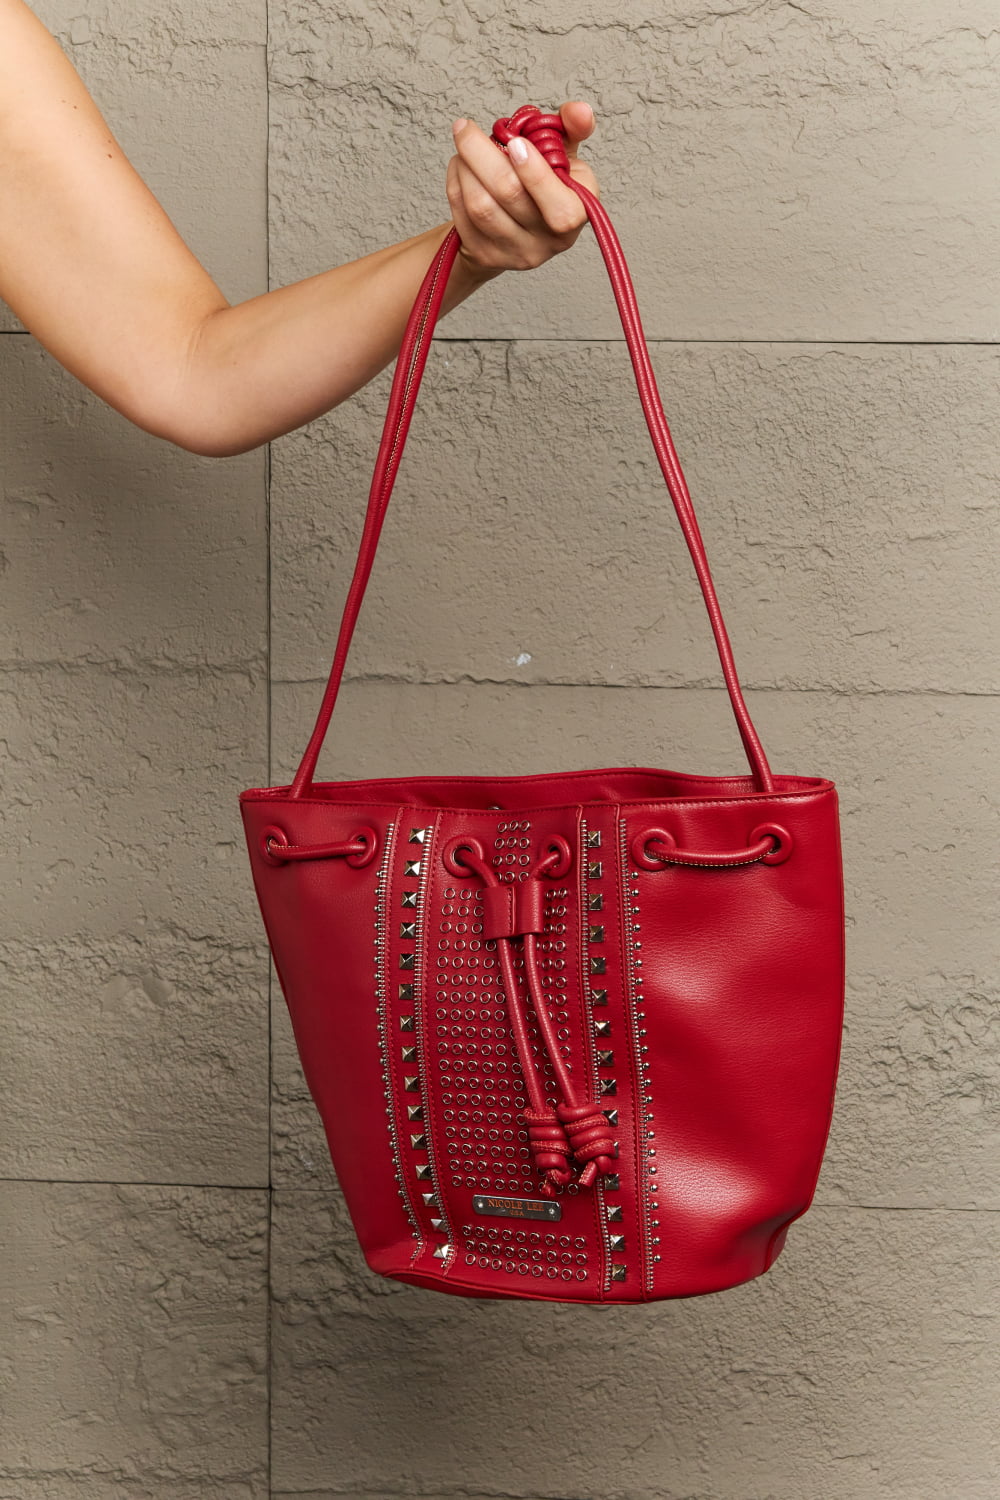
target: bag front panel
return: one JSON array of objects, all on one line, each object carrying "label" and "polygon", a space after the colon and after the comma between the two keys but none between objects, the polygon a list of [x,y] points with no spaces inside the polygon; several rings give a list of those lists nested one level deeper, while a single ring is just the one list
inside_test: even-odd
[{"label": "bag front panel", "polygon": [[[842,998],[842,922],[835,796],[829,788],[805,795],[660,803],[453,812],[436,808],[244,800],[244,812],[257,890],[309,1085],[324,1121],[333,1159],[368,1262],[382,1273],[465,1295],[627,1301],[692,1294],[734,1284],[765,1271],[780,1247],[788,1222],[809,1205],[826,1136],[838,1057]],[[496,941],[483,937],[483,885],[449,871],[445,852],[454,838],[476,838],[501,882],[512,885],[554,834],[570,844],[569,870],[547,883],[539,968],[564,1059],[609,1121],[618,1144],[617,1172],[584,1190],[573,1184],[548,1201],[542,1194],[520,1114],[527,1100],[501,983]],[[682,846],[718,850],[746,843],[752,826],[773,819],[794,832],[794,853],[784,863],[730,868],[642,867],[632,850],[643,830],[664,829]],[[376,835],[375,857],[362,869],[335,858],[272,866],[259,851],[262,829],[276,822],[294,845],[349,838],[362,822]],[[528,1009],[534,1060],[555,1103],[555,1079]],[[517,960],[518,989],[524,999],[524,966]]]}]

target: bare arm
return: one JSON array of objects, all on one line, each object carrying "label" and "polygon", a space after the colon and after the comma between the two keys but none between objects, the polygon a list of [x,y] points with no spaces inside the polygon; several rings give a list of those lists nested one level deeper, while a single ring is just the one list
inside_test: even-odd
[{"label": "bare arm", "polygon": [[[315,418],[357,391],[395,356],[410,307],[428,264],[454,222],[464,243],[449,284],[445,312],[502,270],[533,267],[572,245],[584,221],[581,205],[531,147],[525,164],[514,165],[473,123],[459,129],[446,180],[452,219],[394,246],[232,307],[129,163],[70,61],[23,0],[0,0],[0,295],[45,348],[83,383],[141,428],[198,453],[221,457],[245,451]],[[576,146],[594,127],[587,105],[563,105],[574,173],[596,190],[592,174],[576,157]]]}]

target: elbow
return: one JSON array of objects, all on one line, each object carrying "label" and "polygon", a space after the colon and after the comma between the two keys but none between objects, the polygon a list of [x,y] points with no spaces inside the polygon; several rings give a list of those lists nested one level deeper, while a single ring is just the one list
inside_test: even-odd
[{"label": "elbow", "polygon": [[160,409],[145,412],[142,417],[133,418],[139,426],[174,446],[198,456],[209,458],[230,458],[249,452],[269,441],[266,435],[239,432],[224,419],[213,419],[210,412],[186,409],[181,411]]}]

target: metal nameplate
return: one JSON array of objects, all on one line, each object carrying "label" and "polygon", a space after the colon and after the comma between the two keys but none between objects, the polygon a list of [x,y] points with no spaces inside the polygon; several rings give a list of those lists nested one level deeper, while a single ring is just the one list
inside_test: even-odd
[{"label": "metal nameplate", "polygon": [[473,1209],[477,1215],[524,1219],[540,1219],[557,1222],[561,1217],[562,1209],[558,1202],[478,1194],[473,1196]]}]

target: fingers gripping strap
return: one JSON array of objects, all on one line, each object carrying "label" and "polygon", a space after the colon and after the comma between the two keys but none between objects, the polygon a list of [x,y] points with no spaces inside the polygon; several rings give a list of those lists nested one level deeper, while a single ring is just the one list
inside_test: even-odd
[{"label": "fingers gripping strap", "polygon": [[[580,197],[600,247],[617,304],[650,437],[698,577],[731,705],[757,790],[773,791],[773,778],[741,691],[733,656],[693,506],[662,406],[625,257],[612,223],[600,201],[568,172],[561,118],[524,105],[513,117],[495,122],[493,139],[502,150],[514,135],[526,135],[537,144],[560,179]],[[452,227],[425,275],[406,326],[396,366],[354,574],[348,593],[330,674],[312,735],[290,789],[293,799],[302,796],[310,785],[337,697],[355,625],[366,589],[448,279],[461,243]]]}]

